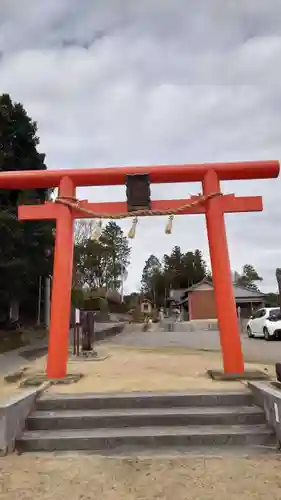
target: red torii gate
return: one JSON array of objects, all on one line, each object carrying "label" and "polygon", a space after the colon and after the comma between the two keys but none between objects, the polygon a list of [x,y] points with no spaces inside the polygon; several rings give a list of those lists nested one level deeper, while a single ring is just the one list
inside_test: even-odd
[{"label": "red torii gate", "polygon": [[[53,280],[47,373],[48,378],[62,378],[66,375],[67,367],[73,257],[73,219],[92,217],[91,212],[116,215],[127,210],[127,202],[88,203],[87,201],[77,202],[75,196],[76,186],[93,186],[124,185],[128,175],[139,174],[148,174],[150,183],[202,182],[203,196],[191,197],[189,206],[180,214],[205,214],[209,244],[221,346],[225,374],[241,374],[244,370],[244,366],[236,308],[233,292],[224,218],[224,213],[262,211],[262,197],[237,197],[233,195],[222,195],[220,189],[220,180],[240,180],[274,178],[279,176],[279,161],[273,161],[178,165],[165,165],[141,167],[120,167],[97,169],[85,169],[7,172],[0,173],[0,188],[14,189],[47,188],[59,187],[59,203],[47,202],[41,205],[23,205],[18,208],[19,220],[42,219],[56,219],[56,229]],[[162,200],[152,202],[151,210],[176,210],[188,204],[188,200]],[[134,212],[128,212],[128,217],[134,216]]]}]

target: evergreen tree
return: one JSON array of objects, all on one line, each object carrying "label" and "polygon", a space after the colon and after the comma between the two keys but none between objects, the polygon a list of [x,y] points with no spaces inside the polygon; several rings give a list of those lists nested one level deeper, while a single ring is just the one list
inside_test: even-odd
[{"label": "evergreen tree", "polygon": [[151,290],[153,286],[153,279],[154,275],[158,272],[161,272],[161,264],[159,260],[155,255],[151,254],[147,260],[146,261],[143,269],[141,281],[142,289],[143,293],[148,294]]},{"label": "evergreen tree", "polygon": [[118,224],[111,220],[106,226],[103,232],[100,240],[101,244],[105,247],[106,259],[105,273],[107,285],[108,288],[119,289],[123,278],[124,272],[127,268],[130,262],[131,249],[127,238]]},{"label": "evergreen tree", "polygon": [[[42,203],[49,195],[47,190],[42,189],[21,191],[22,190],[1,190],[0,192],[0,310],[2,319],[6,318],[11,300],[16,300],[26,305],[24,309],[28,310],[28,302],[32,304],[33,316],[36,311],[39,277],[50,274],[52,269],[52,260],[53,238],[52,233],[53,223],[32,221],[22,223],[17,220],[17,207],[19,203]],[[28,115],[21,103],[13,103],[9,95],[3,94],[0,98],[0,171],[45,170],[45,155],[38,152],[37,148],[39,141],[37,134],[37,125]]]},{"label": "evergreen tree", "polygon": [[259,275],[253,265],[247,264],[245,264],[243,267],[242,274],[235,273],[235,282],[236,284],[255,291],[259,291],[259,289],[256,283],[257,281],[259,282],[263,280],[263,278],[259,276]]},{"label": "evergreen tree", "polygon": [[206,262],[204,261],[202,252],[198,249],[196,249],[194,253],[194,283],[197,283],[201,281],[206,277],[207,273],[207,269]]},{"label": "evergreen tree", "polygon": [[142,286],[142,291],[158,305],[162,305],[168,296],[171,288],[178,289],[185,289],[203,280],[207,275],[208,271],[201,251],[197,249],[193,252],[189,251],[183,254],[180,247],[175,246],[170,255],[164,254],[162,261],[162,265],[158,258],[151,254],[144,266],[141,280]]},{"label": "evergreen tree", "polygon": [[165,282],[165,278],[161,264],[160,260],[154,255],[152,253],[146,261],[144,266],[141,280],[142,290],[146,297],[150,299],[157,305],[161,302],[163,302],[165,297],[165,288],[166,284]]}]

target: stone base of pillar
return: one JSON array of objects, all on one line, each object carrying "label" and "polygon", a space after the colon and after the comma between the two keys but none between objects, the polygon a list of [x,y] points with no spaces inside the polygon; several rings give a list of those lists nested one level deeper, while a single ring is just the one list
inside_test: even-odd
[{"label": "stone base of pillar", "polygon": [[211,378],[216,381],[241,381],[246,380],[244,381],[251,380],[268,380],[270,376],[266,373],[260,370],[245,370],[244,372],[238,373],[224,373],[224,371],[220,370],[207,370],[207,375]]}]

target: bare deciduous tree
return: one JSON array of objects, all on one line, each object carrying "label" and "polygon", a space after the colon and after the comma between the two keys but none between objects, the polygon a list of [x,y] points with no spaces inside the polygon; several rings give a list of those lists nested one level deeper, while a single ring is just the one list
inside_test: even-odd
[{"label": "bare deciduous tree", "polygon": [[80,244],[90,239],[93,233],[95,227],[97,223],[95,220],[91,219],[77,219],[75,222],[74,230],[75,238],[75,244]]}]

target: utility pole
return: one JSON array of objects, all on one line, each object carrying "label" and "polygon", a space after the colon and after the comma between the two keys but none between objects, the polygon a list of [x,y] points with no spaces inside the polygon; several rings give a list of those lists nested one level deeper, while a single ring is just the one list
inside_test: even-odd
[{"label": "utility pole", "polygon": [[121,303],[123,302],[124,294],[124,283],[127,278],[128,274],[128,273],[124,265],[122,263],[121,272]]},{"label": "utility pole", "polygon": [[281,312],[281,268],[277,268],[276,271],[276,276],[278,288],[279,300],[279,304],[280,310]]},{"label": "utility pole", "polygon": [[49,329],[50,323],[50,305],[51,285],[51,277],[49,276],[45,278],[45,288],[44,307],[45,305],[44,312],[44,318],[45,328],[48,329]]},{"label": "utility pole", "polygon": [[37,316],[37,326],[40,326],[41,316],[41,308],[42,290],[42,278],[43,277],[39,276],[39,282],[38,295],[38,299]]},{"label": "utility pole", "polygon": [[122,265],[121,272],[121,303],[123,303],[124,289],[124,272],[123,267]]}]

